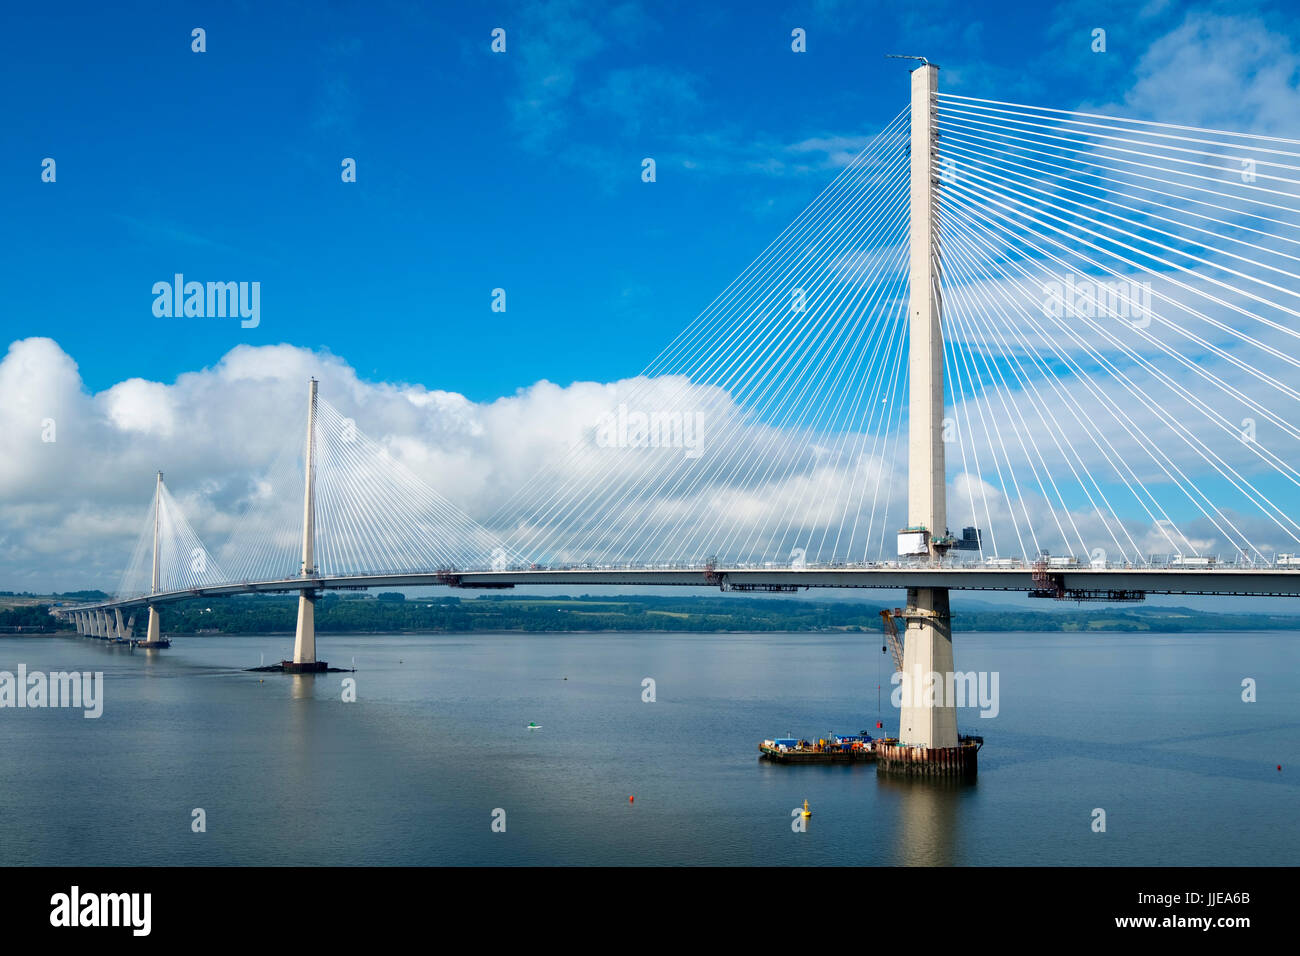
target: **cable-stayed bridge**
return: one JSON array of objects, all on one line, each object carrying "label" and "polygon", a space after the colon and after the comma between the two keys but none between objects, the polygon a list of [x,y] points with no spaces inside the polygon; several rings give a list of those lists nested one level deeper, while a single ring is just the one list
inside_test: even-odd
[{"label": "cable-stayed bridge", "polygon": [[[314,600],[325,589],[436,585],[485,589],[524,585],[694,585],[736,590],[792,590],[803,587],[907,588],[904,673],[951,672],[950,589],[1016,590],[1051,599],[1139,600],[1147,594],[1300,595],[1299,471],[1300,141],[942,94],[933,64],[912,72],[912,99],[789,226],[635,378],[609,394],[571,445],[490,513],[467,514],[385,443],[370,438],[311,384],[305,424],[245,496],[243,515],[223,546],[209,553],[159,476],[142,535],[113,600],[63,611],[92,633],[125,635],[122,613],[149,607],[149,638],[157,637],[157,608],[175,600],[259,592],[300,593],[294,669],[315,668]],[[900,739],[927,751],[958,746],[952,707],[904,707]]]}]

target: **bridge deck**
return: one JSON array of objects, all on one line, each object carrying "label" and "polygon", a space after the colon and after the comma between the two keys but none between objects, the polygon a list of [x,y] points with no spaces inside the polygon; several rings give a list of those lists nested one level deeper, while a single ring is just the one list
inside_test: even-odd
[{"label": "bridge deck", "polygon": [[[241,582],[77,605],[80,610],[141,607],[199,598],[255,593],[439,586],[492,589],[526,585],[571,586],[661,586],[718,587],[723,583],[740,589],[825,588],[905,589],[911,587],[941,587],[955,590],[1030,591],[1035,588],[1034,569],[1027,565],[1013,568],[890,566],[847,568],[731,568],[653,569],[635,568],[482,570],[288,578],[261,582]],[[1269,596],[1300,596],[1300,568],[1098,568],[1076,567],[1049,569],[1065,588],[1105,591],[1137,591],[1153,594]]]}]

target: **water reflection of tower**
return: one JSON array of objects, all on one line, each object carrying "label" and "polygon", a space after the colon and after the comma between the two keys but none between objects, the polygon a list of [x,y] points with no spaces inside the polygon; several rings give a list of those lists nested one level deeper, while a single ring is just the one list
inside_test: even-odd
[{"label": "water reflection of tower", "polygon": [[313,696],[314,680],[306,678],[299,674],[295,674],[291,676],[291,699],[298,700],[309,699]]},{"label": "water reflection of tower", "polygon": [[322,772],[328,764],[327,752],[320,747],[322,710],[315,702],[316,679],[313,675],[288,674],[290,704],[276,733],[278,740],[273,751],[276,755],[273,771],[265,775],[266,801],[278,811],[280,835],[287,844],[300,843],[306,846],[320,846],[320,823],[318,806],[311,796],[330,784]]},{"label": "water reflection of tower", "polygon": [[302,755],[302,763],[309,768],[313,762],[313,739],[319,731],[317,727],[317,710],[311,703],[314,696],[314,677],[301,674],[286,675],[290,679],[289,695],[294,704],[288,710],[282,730],[288,745],[288,751],[293,754]]},{"label": "water reflection of tower", "polygon": [[898,808],[895,842],[895,863],[901,865],[928,866],[951,866],[957,863],[956,841],[959,801],[971,792],[969,785],[955,778],[917,778],[882,774],[876,777],[880,795],[890,804]]}]

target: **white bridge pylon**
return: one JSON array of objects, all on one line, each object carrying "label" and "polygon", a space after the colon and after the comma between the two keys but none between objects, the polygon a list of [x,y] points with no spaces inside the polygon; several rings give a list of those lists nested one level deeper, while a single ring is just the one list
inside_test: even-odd
[{"label": "white bridge pylon", "polygon": [[[307,423],[302,465],[303,483],[299,576],[308,579],[339,575],[437,569],[482,568],[519,563],[497,539],[443,498],[318,395],[318,381],[314,378],[309,381]],[[319,589],[300,589],[292,665],[316,665],[315,606]]]},{"label": "white bridge pylon", "polygon": [[[154,493],[145,524],[116,592],[117,599],[126,599],[213,586],[226,581],[226,577],[185,517],[179,504],[167,488],[160,470],[156,476]],[[93,612],[85,631],[97,637],[125,639],[130,637],[120,609],[113,607],[111,621],[106,611]],[[162,637],[159,610],[153,603],[149,603],[145,639],[147,645],[156,645]]]},{"label": "white bridge pylon", "polygon": [[[351,576],[514,567],[522,562],[495,537],[462,513],[318,395],[318,381],[309,381],[306,441],[290,443],[287,451],[256,484],[242,516],[216,559],[210,555],[186,520],[159,473],[148,519],[116,598],[131,599],[163,592],[194,591],[237,582],[261,582],[296,578],[307,581]],[[301,586],[292,664],[316,664],[315,609],[319,588]],[[148,639],[159,638],[158,610],[150,605]],[[90,628],[99,630],[102,622],[91,619]]]},{"label": "white bridge pylon", "polygon": [[[313,377],[309,384],[309,408],[305,447],[304,490],[301,575],[305,578],[312,578],[316,573],[314,553],[315,508],[316,427],[318,408],[318,381]],[[315,647],[315,603],[318,592],[304,590],[299,593],[293,664],[316,664]]]},{"label": "white bridge pylon", "polygon": [[[937,562],[942,558],[952,538],[947,529],[945,452],[943,434],[945,388],[940,259],[935,218],[939,205],[937,114],[938,66],[925,63],[912,72],[910,168],[910,288],[908,527],[898,537],[900,554],[908,553]],[[914,693],[931,674],[948,675],[955,673],[949,595],[947,588],[909,588],[903,655],[904,702],[900,714],[900,743],[929,750],[959,746],[955,702]]]}]

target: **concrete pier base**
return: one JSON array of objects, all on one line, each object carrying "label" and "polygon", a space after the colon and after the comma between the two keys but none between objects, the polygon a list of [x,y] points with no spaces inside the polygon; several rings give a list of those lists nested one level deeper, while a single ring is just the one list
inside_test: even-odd
[{"label": "concrete pier base", "polygon": [[978,764],[977,756],[983,739],[963,739],[958,746],[939,748],[910,747],[902,744],[877,744],[876,748],[878,773],[905,776],[974,780],[977,776]]},{"label": "concrete pier base", "polygon": [[904,646],[903,693],[898,741],[877,745],[877,766],[880,773],[916,776],[973,779],[977,772],[977,754],[982,738],[971,738],[969,743],[958,736],[955,701],[947,698],[954,669],[948,590],[920,588],[908,590],[907,627]]},{"label": "concrete pier base", "polygon": [[298,674],[307,673],[324,673],[329,671],[327,662],[321,661],[302,662],[284,661],[280,663],[282,672]]},{"label": "concrete pier base", "polygon": [[908,590],[908,607],[905,612],[907,624],[904,638],[903,695],[898,740],[905,745],[927,749],[956,748],[958,741],[955,701],[945,699],[946,687],[954,668],[948,589],[917,588]]}]

